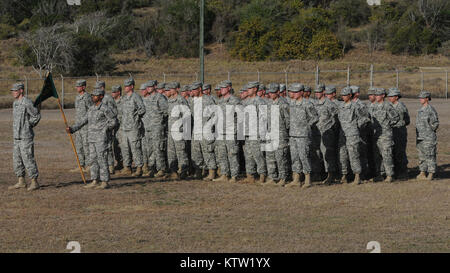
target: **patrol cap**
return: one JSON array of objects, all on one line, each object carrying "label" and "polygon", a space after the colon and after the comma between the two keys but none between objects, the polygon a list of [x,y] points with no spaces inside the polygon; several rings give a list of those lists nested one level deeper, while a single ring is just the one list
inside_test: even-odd
[{"label": "patrol cap", "polygon": [[247,86],[245,85],[241,87],[240,92],[241,93],[248,91],[247,90]]},{"label": "patrol cap", "polygon": [[95,88],[92,93],[93,97],[94,96],[104,95],[105,93],[105,91],[104,90],[99,88]]},{"label": "patrol cap", "polygon": [[97,81],[94,88],[101,88],[101,87],[105,88],[106,86],[105,82],[103,81]]},{"label": "patrol cap", "polygon": [[398,96],[400,99],[401,95],[400,91],[399,89],[395,87],[392,87],[388,89],[388,91],[387,96],[389,97]]},{"label": "patrol cap", "polygon": [[268,92],[271,93],[275,93],[280,89],[280,85],[276,83],[270,83],[267,89]]},{"label": "patrol cap", "polygon": [[112,85],[111,92],[113,93],[117,92],[121,92],[122,90],[121,85],[114,85],[113,87]]},{"label": "patrol cap", "polygon": [[158,84],[157,80],[151,80],[146,83],[147,85],[147,87],[152,87],[157,85]]},{"label": "patrol cap", "polygon": [[146,83],[144,83],[140,85],[140,89],[138,90],[144,90],[148,88],[146,87],[148,87]]},{"label": "patrol cap", "polygon": [[259,82],[255,81],[250,81],[252,82],[248,82],[246,87],[248,88],[246,89],[257,88],[259,87]]},{"label": "patrol cap", "polygon": [[178,88],[178,83],[176,82],[170,82],[165,85],[165,90],[175,89]]},{"label": "patrol cap", "polygon": [[293,92],[296,93],[303,90],[304,86],[302,84],[298,83],[292,83],[294,84],[290,84],[287,89],[289,92]]},{"label": "patrol cap", "polygon": [[333,85],[328,85],[330,86],[326,86],[325,89],[325,94],[332,94],[337,92],[336,89],[337,88]]},{"label": "patrol cap", "polygon": [[76,83],[75,87],[76,86],[77,87],[86,86],[86,80],[77,80]]},{"label": "patrol cap", "polygon": [[232,86],[232,82],[229,80],[225,80],[222,82],[228,86]]},{"label": "patrol cap", "polygon": [[211,84],[205,83],[207,84],[203,84],[202,89],[203,90],[211,89]]},{"label": "patrol cap", "polygon": [[284,84],[280,84],[279,86],[280,92],[286,91],[286,85]]},{"label": "patrol cap", "polygon": [[350,87],[345,87],[341,90],[340,95],[342,96],[351,95],[352,93],[352,91]]},{"label": "patrol cap", "polygon": [[314,90],[315,93],[319,93],[325,91],[325,86],[322,82],[322,84],[318,84]]},{"label": "patrol cap", "polygon": [[258,87],[258,91],[261,91],[262,90],[266,91],[266,88],[264,84],[260,84]]},{"label": "patrol cap", "polygon": [[376,88],[374,87],[370,87],[368,90],[367,94],[370,95],[375,95]]},{"label": "patrol cap", "polygon": [[165,89],[165,87],[166,83],[162,82],[164,83],[158,83],[156,87],[156,89]]},{"label": "patrol cap", "polygon": [[191,85],[191,90],[196,90],[194,89],[202,88],[202,83],[200,82],[193,82]]},{"label": "patrol cap", "polygon": [[304,88],[304,92],[311,92],[311,90],[312,90],[310,86],[305,86]]},{"label": "patrol cap", "polygon": [[22,83],[17,83],[13,84],[13,85],[11,89],[11,91],[17,91],[21,89],[24,89],[24,84]]},{"label": "patrol cap", "polygon": [[133,78],[129,78],[124,81],[124,85],[125,87],[128,86],[135,85],[135,82]]},{"label": "patrol cap", "polygon": [[184,92],[192,90],[190,89],[190,85],[183,85],[182,89],[181,87],[181,92]]},{"label": "patrol cap", "polygon": [[360,93],[360,87],[358,86],[353,85],[351,86],[350,87],[350,88],[352,92],[352,94],[359,93]]},{"label": "patrol cap", "polygon": [[425,90],[421,90],[423,91],[420,91],[418,98],[429,98],[430,101],[431,99],[431,93]]},{"label": "patrol cap", "polygon": [[378,96],[380,95],[384,95],[386,94],[386,90],[383,88],[376,88],[374,95]]}]

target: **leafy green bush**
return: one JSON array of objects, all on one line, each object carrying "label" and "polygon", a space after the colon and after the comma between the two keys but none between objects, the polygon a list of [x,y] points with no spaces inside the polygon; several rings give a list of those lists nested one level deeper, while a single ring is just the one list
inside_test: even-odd
[{"label": "leafy green bush", "polygon": [[315,34],[312,39],[310,46],[309,44],[308,52],[309,56],[317,60],[322,59],[326,59],[331,60],[342,57],[342,46],[335,35],[329,31],[324,30]]},{"label": "leafy green bush", "polygon": [[14,27],[7,24],[0,24],[0,40],[7,39],[15,36],[16,34],[16,30]]}]

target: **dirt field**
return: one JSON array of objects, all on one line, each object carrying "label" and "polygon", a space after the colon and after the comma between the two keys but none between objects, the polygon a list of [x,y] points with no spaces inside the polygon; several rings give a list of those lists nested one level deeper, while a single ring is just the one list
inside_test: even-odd
[{"label": "dirt field", "polygon": [[[107,190],[89,190],[82,188],[80,175],[67,172],[76,166],[74,155],[58,111],[44,110],[41,121],[35,131],[35,152],[39,168],[42,189],[32,193],[22,190],[10,191],[6,188],[15,183],[16,179],[12,169],[12,109],[0,110],[0,155],[3,159],[0,164],[0,252],[69,252],[66,248],[68,241],[79,241],[82,252],[364,252],[368,252],[365,247],[369,241],[379,241],[382,252],[450,252],[450,111],[449,102],[444,100],[432,100],[440,118],[438,154],[439,176],[434,182],[401,181],[390,184],[380,183],[355,186],[346,185],[316,186],[306,190],[279,188],[264,188],[251,185],[219,183],[209,183],[201,181],[157,181],[146,178],[130,179],[124,177],[114,176],[111,183],[114,188]],[[409,128],[408,150],[410,178],[417,174],[417,152],[415,148],[415,115],[419,106],[417,100],[405,100],[413,120]],[[66,113],[72,122],[74,111],[70,110]]]}]

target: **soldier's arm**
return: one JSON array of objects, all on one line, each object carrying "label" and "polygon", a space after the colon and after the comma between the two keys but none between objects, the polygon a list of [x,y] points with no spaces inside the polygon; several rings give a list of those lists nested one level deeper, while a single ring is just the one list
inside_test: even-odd
[{"label": "soldier's arm", "polygon": [[35,127],[39,122],[41,118],[41,115],[39,111],[36,107],[34,107],[32,103],[30,103],[26,105],[26,110],[29,116],[29,122],[31,127]]},{"label": "soldier's arm", "polygon": [[307,112],[310,118],[309,120],[309,124],[312,125],[318,122],[319,120],[319,116],[317,111],[313,105],[311,104],[306,108],[307,110]]},{"label": "soldier's arm", "polygon": [[430,114],[429,123],[432,129],[435,131],[438,129],[439,125],[439,121],[437,112],[432,108],[431,109]]},{"label": "soldier's arm", "polygon": [[137,107],[136,112],[141,118],[146,112],[146,109],[141,96],[137,95],[135,97],[135,102]]},{"label": "soldier's arm", "polygon": [[116,127],[117,123],[117,121],[116,116],[114,112],[111,108],[107,107],[106,107],[104,111],[105,116],[107,119],[107,127],[108,129],[112,129]]},{"label": "soldier's arm", "polygon": [[410,123],[410,117],[409,112],[406,106],[403,103],[404,111],[404,116],[405,126],[408,126]]},{"label": "soldier's arm", "polygon": [[290,109],[289,105],[284,105],[283,108],[285,121],[287,129],[291,128],[290,127]]},{"label": "soldier's arm", "polygon": [[168,116],[168,104],[166,99],[162,97],[160,97],[157,102],[158,104],[158,108],[160,109],[158,109],[161,115],[162,114],[164,116]]},{"label": "soldier's arm", "polygon": [[388,117],[391,125],[392,126],[396,124],[400,121],[400,117],[398,113],[393,107],[389,105],[387,113],[388,113]]},{"label": "soldier's arm", "polygon": [[74,125],[70,127],[69,126],[70,132],[71,133],[73,133],[79,130],[88,123],[88,116],[87,114],[83,116],[82,116],[80,120]]}]

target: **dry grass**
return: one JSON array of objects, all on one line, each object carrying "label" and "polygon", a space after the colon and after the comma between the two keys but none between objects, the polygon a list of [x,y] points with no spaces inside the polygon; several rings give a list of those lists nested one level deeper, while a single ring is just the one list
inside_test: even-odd
[{"label": "dry grass", "polygon": [[[12,166],[11,110],[0,110],[0,156],[5,159],[0,164],[0,252],[69,252],[65,248],[68,241],[80,241],[82,252],[366,252],[367,241],[380,241],[382,252],[448,252],[450,244],[449,215],[450,165],[450,124],[448,103],[443,100],[432,100],[439,114],[441,123],[439,131],[438,160],[440,171],[438,180],[428,183],[412,180],[393,183],[364,184],[356,187],[344,185],[322,186],[316,185],[308,190],[295,190],[283,188],[264,188],[245,184],[208,183],[200,181],[160,181],[143,178],[136,179],[114,176],[112,182],[113,188],[105,191],[83,189],[79,174],[68,173],[75,165],[74,157],[58,111],[44,110],[42,120],[36,129],[35,152],[40,172],[40,179],[43,189],[32,193],[24,191],[8,191],[7,187],[15,182]],[[417,173],[417,152],[414,146],[415,138],[414,125],[408,127],[409,135],[408,151],[411,178]],[[405,100],[413,120],[418,107],[416,100]],[[74,113],[71,109],[67,114],[71,120]]]}]

